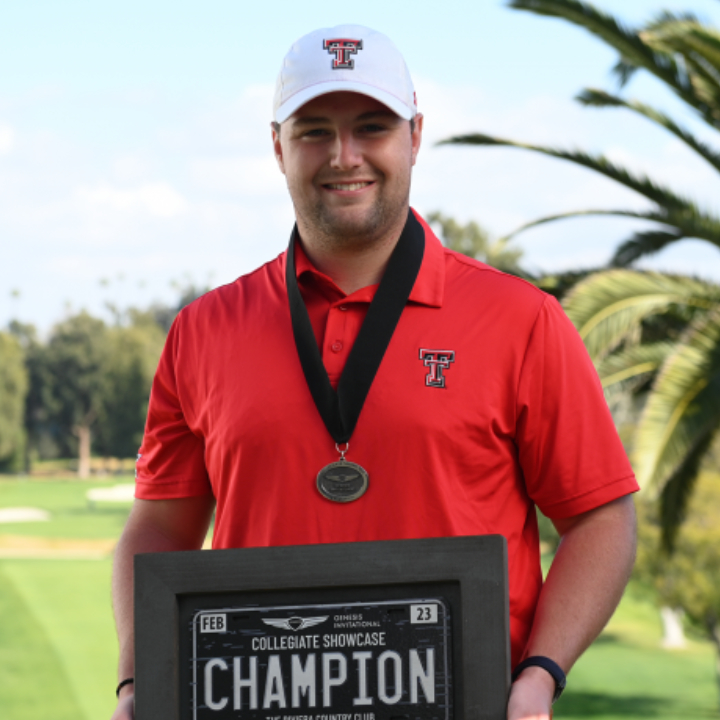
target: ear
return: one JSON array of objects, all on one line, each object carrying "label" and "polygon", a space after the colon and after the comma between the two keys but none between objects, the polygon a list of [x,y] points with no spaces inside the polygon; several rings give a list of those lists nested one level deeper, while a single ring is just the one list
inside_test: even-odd
[{"label": "ear", "polygon": [[276,128],[280,127],[273,122],[271,122],[272,139],[274,154],[280,170],[284,175],[285,173],[282,148],[280,137],[280,132]]},{"label": "ear", "polygon": [[411,136],[411,164],[415,165],[418,153],[421,145],[424,116],[420,113],[415,114],[415,126]]}]

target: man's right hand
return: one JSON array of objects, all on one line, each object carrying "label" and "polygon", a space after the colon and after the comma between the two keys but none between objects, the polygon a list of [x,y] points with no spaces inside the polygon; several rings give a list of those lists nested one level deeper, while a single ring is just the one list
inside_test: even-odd
[{"label": "man's right hand", "polygon": [[[119,644],[118,679],[134,677],[133,608],[133,562],[135,554],[139,553],[196,550],[202,546],[210,521],[215,502],[211,495],[162,500],[135,500],[133,507],[122,535],[116,548],[113,575],[113,601]],[[134,685],[128,684],[120,688],[119,701],[111,720],[134,720]]]},{"label": "man's right hand", "polygon": [[132,686],[126,686],[121,689],[118,703],[111,720],[134,720],[134,692]]}]

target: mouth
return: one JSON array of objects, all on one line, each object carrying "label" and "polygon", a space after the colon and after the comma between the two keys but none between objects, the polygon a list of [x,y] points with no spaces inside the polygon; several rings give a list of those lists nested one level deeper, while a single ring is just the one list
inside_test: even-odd
[{"label": "mouth", "polygon": [[333,183],[327,183],[323,184],[323,187],[330,190],[343,191],[347,192],[358,191],[363,189],[375,183],[371,181],[359,181],[357,182]]}]

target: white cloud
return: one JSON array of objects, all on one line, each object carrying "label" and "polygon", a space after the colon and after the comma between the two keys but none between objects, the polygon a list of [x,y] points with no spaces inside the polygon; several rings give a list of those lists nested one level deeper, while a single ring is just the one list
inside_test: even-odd
[{"label": "white cloud", "polygon": [[132,153],[118,156],[112,163],[113,178],[123,184],[127,184],[141,182],[148,176],[155,173],[155,168],[153,163],[150,158],[139,153]]},{"label": "white cloud", "polygon": [[183,196],[167,183],[161,182],[146,183],[136,188],[128,189],[122,189],[103,184],[93,188],[82,187],[77,190],[77,198],[81,204],[113,210],[125,214],[132,214],[143,212],[155,217],[166,218],[176,217],[185,211],[187,207],[187,202]]},{"label": "white cloud", "polygon": [[6,155],[11,152],[15,144],[15,130],[9,125],[4,124],[0,126],[0,155]]},{"label": "white cloud", "polygon": [[195,182],[205,191],[236,194],[241,202],[243,197],[261,196],[281,196],[285,191],[285,181],[272,154],[270,152],[261,156],[202,157],[191,161],[190,171]]},{"label": "white cloud", "polygon": [[[481,132],[521,141],[605,154],[617,163],[644,174],[712,208],[717,208],[718,175],[681,143],[640,118],[618,111],[597,112],[583,108],[566,99],[547,96],[520,98],[514,106],[499,103],[472,87],[441,85],[419,79],[418,98],[426,119],[424,145],[414,172],[412,202],[421,213],[439,209],[463,222],[475,219],[497,236],[509,233],[525,223],[546,215],[585,209],[648,209],[650,201],[602,175],[570,163],[527,151],[504,147],[434,146],[437,141],[452,135]],[[608,261],[616,247],[637,229],[647,227],[647,223],[623,219],[593,217],[552,223],[520,234],[515,242],[525,250],[524,262],[531,268],[551,270],[602,265]],[[691,243],[682,271],[690,272],[695,261],[699,272],[720,277],[720,262],[710,260],[718,253],[702,254]],[[667,261],[657,258],[658,266],[667,266]]]},{"label": "white cloud", "polygon": [[[166,114],[150,115],[141,133],[98,151],[96,139],[44,131],[33,135],[13,120],[10,132],[11,153],[0,165],[0,237],[10,239],[0,270],[0,285],[22,289],[22,317],[46,325],[59,315],[65,299],[99,312],[103,301],[98,278],[121,271],[128,277],[126,290],[112,301],[139,304],[166,293],[169,281],[190,272],[197,281],[226,282],[272,258],[286,246],[294,215],[283,177],[272,155],[268,125],[272,104],[272,86],[244,88],[236,98],[195,98],[184,107],[168,106]],[[576,107],[569,99],[549,97],[521,97],[511,106],[472,86],[445,85],[416,78],[420,108],[425,115],[425,142],[413,174],[412,204],[422,213],[437,209],[462,221],[477,220],[498,237],[542,215],[591,207],[648,207],[644,199],[592,171],[517,149],[434,145],[452,134],[480,131],[533,142],[600,151],[635,170],[641,170],[692,197],[715,203],[717,177],[672,137],[649,133],[647,124],[621,113],[596,113]],[[555,223],[518,235],[527,266],[549,270],[606,263],[616,246],[643,223],[609,219],[583,219]],[[703,256],[699,268],[720,278],[720,269],[712,270],[712,258]],[[7,299],[0,298],[0,325],[8,316]],[[683,269],[691,272],[692,253],[688,251]],[[141,298],[134,281],[147,282]],[[0,151],[3,147],[4,127],[0,124]]]}]

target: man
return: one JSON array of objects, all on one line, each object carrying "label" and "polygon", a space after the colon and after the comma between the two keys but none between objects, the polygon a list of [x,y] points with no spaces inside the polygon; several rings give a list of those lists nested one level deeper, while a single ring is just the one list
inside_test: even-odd
[{"label": "man", "polygon": [[[200,548],[216,505],[215,548],[503,533],[509,547],[512,662],[516,670],[507,713],[510,720],[545,720],[571,666],[604,626],[622,594],[634,558],[634,513],[629,494],[638,489],[604,402],[600,385],[580,340],[556,302],[531,285],[444,249],[409,203],[411,171],[420,149],[423,121],[403,58],[386,37],[361,26],[343,26],[303,36],[287,54],[277,83],[272,140],[279,168],[286,178],[298,225],[286,254],[236,282],[205,295],[182,312],[171,330],[153,387],[145,435],[138,461],[136,501],[116,553],[114,595],[120,647],[118,720],[132,717],[132,673],[132,558],[135,553]],[[540,573],[535,503],[553,519],[563,539],[545,584]]]}]

